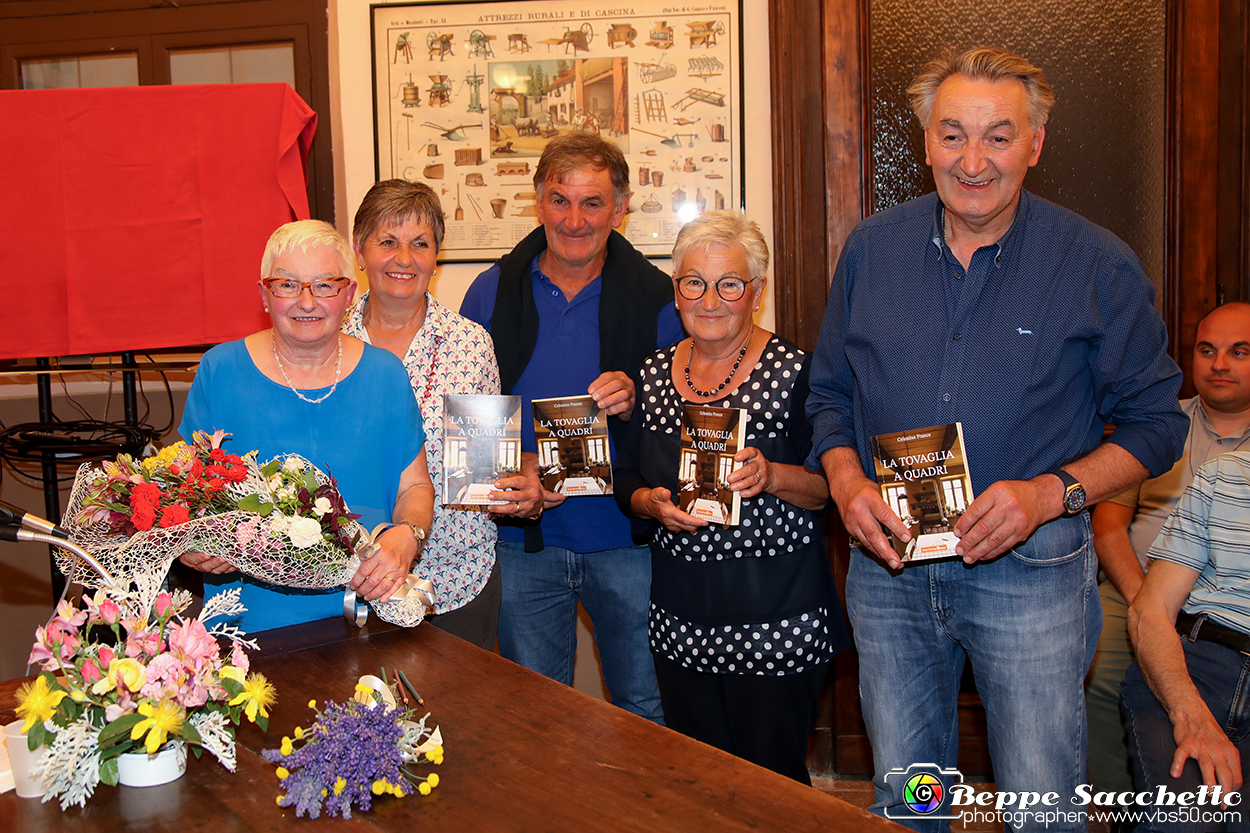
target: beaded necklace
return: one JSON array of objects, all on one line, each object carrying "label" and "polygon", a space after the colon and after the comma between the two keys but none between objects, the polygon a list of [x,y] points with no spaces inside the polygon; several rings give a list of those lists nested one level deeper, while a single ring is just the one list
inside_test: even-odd
[{"label": "beaded necklace", "polygon": [[426,375],[424,392],[421,399],[420,406],[420,410],[425,414],[425,407],[433,391],[434,380],[437,369],[442,336],[438,334],[433,334],[432,339],[433,343],[431,349],[431,361],[429,369]]},{"label": "beaded necklace", "polygon": [[716,395],[731,382],[744,357],[751,340],[751,335],[748,338],[742,347],[728,377],[715,389],[709,392],[701,391],[692,384],[690,373],[690,367],[693,354],[694,344],[692,340],[685,371],[685,381],[692,392],[699,396],[707,398]]},{"label": "beaded necklace", "polygon": [[334,381],[329,391],[318,399],[310,399],[294,386],[283,366],[282,361],[277,350],[275,337],[271,330],[271,345],[277,366],[284,380],[288,386],[297,396],[301,400],[310,404],[319,404],[329,398],[335,391],[341,375],[343,352],[341,334],[337,340],[337,356]]}]

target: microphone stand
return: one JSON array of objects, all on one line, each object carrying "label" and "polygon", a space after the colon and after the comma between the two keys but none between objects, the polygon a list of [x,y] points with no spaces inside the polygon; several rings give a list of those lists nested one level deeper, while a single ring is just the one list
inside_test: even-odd
[{"label": "microphone stand", "polygon": [[74,543],[59,536],[40,531],[22,528],[13,524],[0,528],[0,540],[44,543],[55,547],[59,547],[69,551],[92,567],[103,579],[110,589],[119,590],[117,582],[105,568],[87,551]]}]

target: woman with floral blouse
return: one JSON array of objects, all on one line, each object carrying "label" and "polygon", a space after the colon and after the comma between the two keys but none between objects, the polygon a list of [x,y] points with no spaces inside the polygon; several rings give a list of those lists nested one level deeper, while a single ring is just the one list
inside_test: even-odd
[{"label": "woman with floral blouse", "polygon": [[[427,432],[425,450],[431,479],[438,490],[443,479],[443,394],[499,394],[500,382],[492,341],[484,329],[440,304],[428,290],[446,227],[439,197],[426,185],[395,179],[376,183],[365,196],[354,218],[353,243],[358,269],[366,274],[369,288],[349,310],[342,331],[396,354],[406,367]],[[429,620],[433,625],[489,650],[494,648],[500,604],[500,577],[495,558],[496,528],[491,516],[480,508],[445,506],[436,498],[432,525],[423,554],[412,571],[435,585],[435,613]]]}]

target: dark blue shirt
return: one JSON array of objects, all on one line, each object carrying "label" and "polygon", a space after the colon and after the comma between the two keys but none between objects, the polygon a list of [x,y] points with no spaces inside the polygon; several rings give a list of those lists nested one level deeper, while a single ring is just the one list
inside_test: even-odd
[{"label": "dark blue shirt", "polygon": [[[589,385],[600,375],[599,304],[603,281],[597,277],[570,300],[538,267],[538,256],[531,265],[534,298],[539,317],[538,340],[528,364],[511,392],[522,397],[522,449],[529,452],[537,452],[531,405],[533,399],[586,394]],[[620,511],[611,495],[569,498],[561,507],[543,515],[543,544],[581,552],[593,552],[632,546],[629,520]],[[478,276],[467,291],[459,314],[482,325],[489,331],[501,274],[497,263]],[[685,337],[672,301],[659,312],[656,349],[667,346]],[[523,544],[523,529],[501,523],[499,530],[501,540]]]},{"label": "dark blue shirt", "polygon": [[1109,441],[1123,447],[1155,476],[1169,469],[1181,453],[1189,422],[1176,401],[1182,373],[1166,353],[1166,328],[1153,306],[1154,291],[1133,251],[1109,232],[1044,199],[1022,192],[1015,220],[1003,239],[975,251],[967,273],[943,240],[942,205],[934,193],[865,219],[850,235],[839,261],[813,361],[807,413],[814,427],[814,449],[806,465],[819,470],[819,456],[833,446],[857,447],[866,472],[873,473],[869,439],[873,435],[962,421],[974,491],[979,494],[996,481],[1031,478],[1080,457],[1098,445],[1107,422],[1116,425]]}]

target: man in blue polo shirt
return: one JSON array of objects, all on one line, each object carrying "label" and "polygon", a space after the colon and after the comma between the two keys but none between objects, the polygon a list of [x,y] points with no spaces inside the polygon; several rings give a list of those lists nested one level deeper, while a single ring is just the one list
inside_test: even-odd
[{"label": "man in blue polo shirt", "polygon": [[[612,443],[632,413],[635,394],[633,378],[646,355],[683,338],[670,279],[614,231],[624,219],[629,195],[629,166],[618,147],[586,132],[578,131],[550,140],[538,163],[534,178],[540,227],[472,283],[459,312],[490,330],[499,362],[502,393],[522,396],[522,414],[530,415],[532,399],[590,394],[607,413]],[[532,419],[523,422],[524,476],[499,481],[517,500],[491,509],[501,517],[498,553],[503,589],[499,628],[499,649],[505,657],[567,685],[572,683],[576,648],[576,607],[579,599],[592,619],[604,677],[613,704],[660,723],[662,712],[647,635],[650,577],[650,549],[632,544],[629,524],[611,496],[579,497],[566,503],[562,495],[543,490],[537,476],[536,444]]]},{"label": "man in blue polo shirt", "polygon": [[[929,63],[909,88],[937,191],[870,217],[853,230],[840,257],[813,360],[807,411],[815,432],[810,468],[823,467],[846,528],[864,545],[852,553],[845,593],[859,658],[861,697],[875,764],[876,810],[918,830],[949,829],[949,819],[909,812],[905,772],[914,764],[956,766],[957,696],[963,664],[970,658],[987,716],[990,753],[999,792],[1071,795],[1084,780],[1087,742],[1083,682],[1101,625],[1089,515],[1084,506],[1169,469],[1179,456],[1188,423],[1176,400],[1181,371],[1166,353],[1166,333],[1138,258],[1112,234],[1022,189],[1025,174],[1040,159],[1053,92],[1039,68],[1004,49],[980,48]],[[954,527],[959,558],[902,565],[882,527],[908,542],[912,536],[872,482],[871,436],[960,422],[975,496]],[[1032,814],[1012,829],[1043,829],[1047,820]],[[1116,426],[1108,442],[1100,444],[1107,422]],[[1079,822],[1049,830],[1086,828]]]}]

